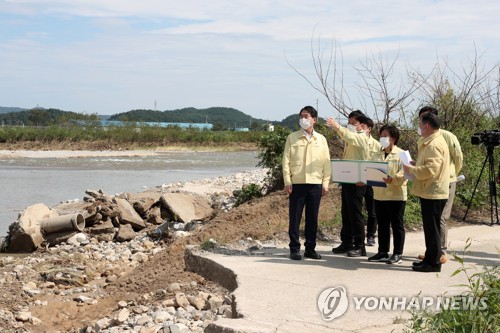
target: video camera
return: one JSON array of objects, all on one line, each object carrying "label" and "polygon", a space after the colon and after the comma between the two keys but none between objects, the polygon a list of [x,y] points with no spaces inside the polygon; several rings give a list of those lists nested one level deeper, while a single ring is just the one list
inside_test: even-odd
[{"label": "video camera", "polygon": [[471,143],[474,145],[484,144],[490,146],[495,146],[500,145],[500,130],[496,129],[497,130],[488,130],[476,133],[471,137]]}]

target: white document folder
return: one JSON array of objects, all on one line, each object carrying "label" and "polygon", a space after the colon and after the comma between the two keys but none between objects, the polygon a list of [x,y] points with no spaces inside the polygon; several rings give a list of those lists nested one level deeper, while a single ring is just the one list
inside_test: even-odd
[{"label": "white document folder", "polygon": [[354,184],[358,182],[362,182],[370,186],[388,187],[387,186],[383,179],[388,177],[388,162],[380,162],[356,160],[331,160],[332,172],[332,181],[339,183],[349,183]]}]

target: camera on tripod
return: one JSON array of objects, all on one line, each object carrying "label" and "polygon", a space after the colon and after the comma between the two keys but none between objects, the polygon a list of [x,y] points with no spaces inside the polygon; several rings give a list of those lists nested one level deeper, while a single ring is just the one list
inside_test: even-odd
[{"label": "camera on tripod", "polygon": [[500,145],[500,130],[496,129],[498,130],[488,130],[476,133],[471,137],[471,142],[473,145],[477,145],[484,144],[490,146],[495,146]]}]

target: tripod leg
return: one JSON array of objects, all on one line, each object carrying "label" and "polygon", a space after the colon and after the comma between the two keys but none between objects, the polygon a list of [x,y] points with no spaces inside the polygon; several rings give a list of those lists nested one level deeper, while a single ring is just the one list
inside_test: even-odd
[{"label": "tripod leg", "polygon": [[498,208],[497,201],[497,196],[495,178],[495,170],[493,152],[490,153],[492,154],[488,154],[489,160],[489,184],[490,206],[490,217],[491,225],[495,224],[494,223],[494,208],[495,206],[496,216],[496,223],[499,224]]},{"label": "tripod leg", "polygon": [[477,180],[471,197],[468,203],[466,211],[463,218],[463,221],[465,221],[467,215],[469,210],[475,194],[479,183],[483,172],[487,162],[488,162],[488,155],[487,155],[483,163],[483,165],[481,171]]}]

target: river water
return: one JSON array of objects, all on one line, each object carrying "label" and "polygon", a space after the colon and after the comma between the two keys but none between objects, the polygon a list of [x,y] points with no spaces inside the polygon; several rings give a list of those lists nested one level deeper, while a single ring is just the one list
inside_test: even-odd
[{"label": "river water", "polygon": [[109,194],[124,192],[140,192],[146,189],[180,181],[185,181],[222,176],[228,176],[239,172],[256,169],[257,160],[255,152],[166,152],[155,156],[131,157],[91,157],[69,158],[28,158],[0,159],[0,236],[6,235],[9,226],[13,221],[17,220],[18,214],[28,206],[37,203],[43,203],[50,207],[67,200],[77,199],[82,200],[87,189],[100,189]]}]

